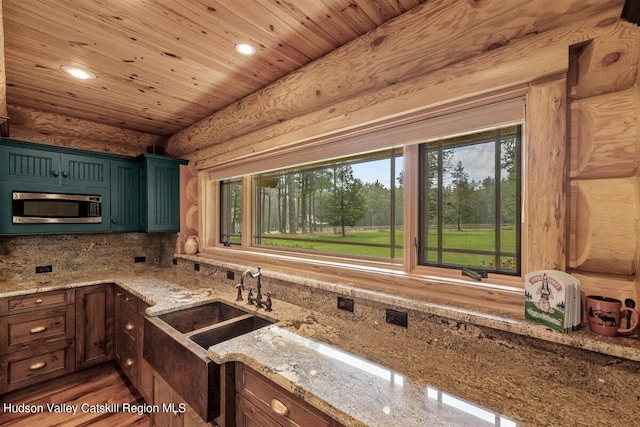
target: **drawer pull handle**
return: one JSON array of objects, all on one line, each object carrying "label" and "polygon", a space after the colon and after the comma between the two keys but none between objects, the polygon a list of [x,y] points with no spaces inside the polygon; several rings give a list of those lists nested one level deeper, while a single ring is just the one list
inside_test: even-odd
[{"label": "drawer pull handle", "polygon": [[45,367],[46,366],[46,362],[40,362],[35,364],[34,364],[29,367],[30,370],[33,371],[41,369]]},{"label": "drawer pull handle", "polygon": [[30,332],[32,334],[41,333],[47,330],[47,327],[45,326],[39,326],[31,329]]},{"label": "drawer pull handle", "polygon": [[43,300],[42,299],[38,299],[34,302],[37,304],[42,304]]},{"label": "drawer pull handle", "polygon": [[271,401],[270,406],[273,412],[274,412],[279,415],[283,416],[287,416],[289,414],[289,410],[287,406],[281,401],[275,398],[274,397]]},{"label": "drawer pull handle", "polygon": [[125,361],[125,365],[128,367],[130,367],[134,364],[134,360],[130,358],[127,358]]},{"label": "drawer pull handle", "polygon": [[128,323],[125,325],[125,329],[128,331],[130,331],[134,329],[135,327],[132,323]]}]

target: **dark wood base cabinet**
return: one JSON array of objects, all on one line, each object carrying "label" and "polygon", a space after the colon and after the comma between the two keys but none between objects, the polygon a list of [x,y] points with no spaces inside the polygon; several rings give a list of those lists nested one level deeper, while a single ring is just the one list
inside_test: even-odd
[{"label": "dark wood base cabinet", "polygon": [[49,292],[4,298],[0,298],[0,394],[66,374],[74,370],[76,334],[74,316],[74,290],[61,290]]},{"label": "dark wood base cabinet", "polygon": [[113,360],[113,313],[114,309],[113,294],[113,285],[108,284],[84,287],[76,289],[75,317],[77,338],[76,343],[76,369],[84,368]]},{"label": "dark wood base cabinet", "polygon": [[236,419],[237,427],[343,427],[341,424],[275,383],[266,378],[254,370],[240,363],[236,363]]}]

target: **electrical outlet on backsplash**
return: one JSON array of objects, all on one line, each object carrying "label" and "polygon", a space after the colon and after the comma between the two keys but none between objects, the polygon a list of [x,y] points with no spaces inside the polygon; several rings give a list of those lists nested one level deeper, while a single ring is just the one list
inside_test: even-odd
[{"label": "electrical outlet on backsplash", "polygon": [[[113,234],[74,234],[54,235],[0,236],[0,280],[42,280],[43,276],[49,278],[62,274],[108,270],[117,265],[132,265],[135,257],[145,254],[146,266],[171,267],[174,245],[174,233],[115,233]],[[49,266],[56,266],[52,273],[36,274],[35,266]]]}]

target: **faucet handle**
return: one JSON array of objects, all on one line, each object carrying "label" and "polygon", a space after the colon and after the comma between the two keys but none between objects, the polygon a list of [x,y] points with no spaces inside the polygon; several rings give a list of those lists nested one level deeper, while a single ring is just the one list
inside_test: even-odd
[{"label": "faucet handle", "polygon": [[272,294],[271,292],[267,292],[266,294],[267,298],[264,304],[265,306],[265,311],[270,312],[272,311],[272,300],[271,298]]},{"label": "faucet handle", "polygon": [[236,301],[242,301],[243,299],[242,294],[242,290],[244,290],[245,289],[243,284],[239,283],[236,286],[237,292],[237,296]]},{"label": "faucet handle", "polygon": [[253,296],[253,289],[254,288],[250,287],[248,292],[247,299],[247,304],[249,305],[253,305],[255,300]]}]

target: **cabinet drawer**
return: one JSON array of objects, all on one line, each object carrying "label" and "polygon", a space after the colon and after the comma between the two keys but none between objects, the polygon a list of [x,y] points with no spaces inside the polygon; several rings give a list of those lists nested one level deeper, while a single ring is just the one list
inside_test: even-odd
[{"label": "cabinet drawer", "polygon": [[123,336],[121,340],[120,355],[119,365],[135,387],[138,388],[138,375],[139,357],[137,351],[137,343],[127,336]]},{"label": "cabinet drawer", "polygon": [[236,425],[239,427],[283,427],[279,424],[260,410],[241,395],[236,393],[236,405],[237,409],[236,416]]},{"label": "cabinet drawer", "polygon": [[291,393],[282,388],[255,371],[242,364],[237,364],[236,371],[236,391],[263,412],[283,426],[320,427],[327,426],[335,426],[334,421],[327,415],[314,408]]},{"label": "cabinet drawer", "polygon": [[121,312],[121,316],[119,320],[119,326],[118,324],[119,331],[124,336],[129,338],[136,343],[141,340],[142,334],[141,336],[143,326],[142,319],[138,315],[136,311],[133,311],[126,306],[124,306]]},{"label": "cabinet drawer", "polygon": [[36,293],[5,298],[0,299],[0,315],[5,315],[25,312],[30,310],[74,304],[74,289],[66,289],[64,290]]},{"label": "cabinet drawer", "polygon": [[0,356],[0,393],[2,393],[20,388],[24,386],[36,383],[68,373],[72,371],[74,363],[74,340],[68,340],[49,344],[30,350],[12,353],[4,356]]},{"label": "cabinet drawer", "polygon": [[61,307],[18,314],[10,316],[0,317],[0,331],[2,331],[2,340],[0,343],[0,354],[16,351],[25,350],[38,344],[67,339],[72,339],[75,333],[74,312],[74,307],[70,305],[65,307]]},{"label": "cabinet drawer", "polygon": [[123,307],[130,307],[133,311],[137,311],[138,299],[134,295],[127,291],[123,289],[118,287],[116,290],[116,297],[120,300]]}]

